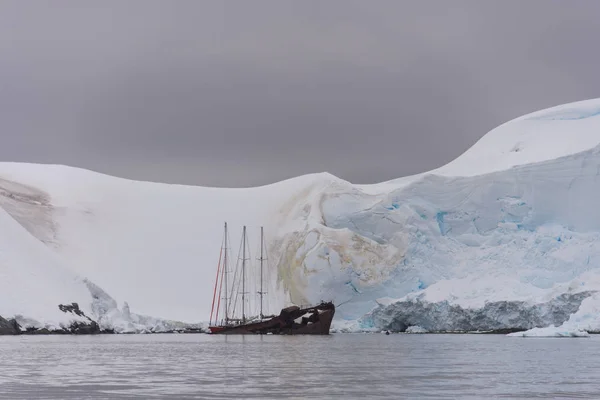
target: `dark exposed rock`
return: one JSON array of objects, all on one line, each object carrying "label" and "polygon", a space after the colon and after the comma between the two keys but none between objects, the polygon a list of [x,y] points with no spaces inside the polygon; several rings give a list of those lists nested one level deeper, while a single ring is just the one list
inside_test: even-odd
[{"label": "dark exposed rock", "polygon": [[[18,335],[22,334],[27,335],[74,334],[115,334],[114,329],[101,329],[99,324],[86,315],[79,307],[77,303],[59,304],[58,307],[62,312],[75,315],[83,318],[88,321],[83,321],[79,318],[71,323],[68,327],[63,327],[56,329],[40,328],[28,326],[33,322],[26,319],[20,320],[23,325],[28,327],[23,329],[15,319],[8,320],[0,316],[0,335]],[[148,329],[145,333],[206,333],[206,330],[200,326],[184,324],[174,324],[173,329],[166,329],[162,326]],[[140,323],[148,325],[153,318],[136,315]],[[126,305],[125,309],[129,308]]]},{"label": "dark exposed rock", "polygon": [[91,323],[73,322],[69,328],[69,332],[75,334],[95,334],[100,333],[100,329],[97,323],[93,321],[89,322]]},{"label": "dark exposed rock", "polygon": [[102,331],[97,323],[87,316],[84,312],[80,310],[77,302],[65,305],[61,304],[58,306],[60,310],[66,313],[70,313],[87,319],[90,322],[76,321],[72,322],[68,328],[53,329],[29,327],[22,331],[16,320],[7,320],[1,317],[0,318],[0,335],[5,334],[45,335],[50,334],[87,334],[110,333],[115,333],[111,330]]},{"label": "dark exposed rock", "polygon": [[0,316],[0,335],[17,335],[21,333],[20,327],[16,320],[12,319],[8,320]]},{"label": "dark exposed rock", "polygon": [[88,323],[78,321],[72,322],[68,329],[66,329],[66,333],[79,334],[94,334],[101,333],[101,331],[98,324],[90,318],[82,311],[80,309],[77,303],[72,303],[68,305],[59,304],[59,309],[66,313],[71,313],[76,315],[87,319],[90,322]]},{"label": "dark exposed rock", "polygon": [[30,335],[38,335],[59,334],[65,334],[69,332],[67,332],[63,330],[50,330],[46,328],[39,328],[29,327],[21,334]]},{"label": "dark exposed rock", "polygon": [[71,303],[71,305],[67,305],[59,304],[59,309],[63,312],[67,313],[68,312],[81,316],[85,317],[89,319],[79,308],[78,304],[76,303]]},{"label": "dark exposed rock", "polygon": [[504,328],[502,329],[497,329],[488,331],[478,332],[476,333],[483,334],[504,334],[504,335],[512,333],[527,331],[525,329],[519,328]]}]

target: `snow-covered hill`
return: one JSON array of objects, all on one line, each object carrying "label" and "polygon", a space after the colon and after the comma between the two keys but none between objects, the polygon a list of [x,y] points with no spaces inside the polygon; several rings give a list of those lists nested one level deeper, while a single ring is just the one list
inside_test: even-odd
[{"label": "snow-covered hill", "polygon": [[[2,273],[11,277],[15,290],[0,292],[0,316],[11,317],[17,314],[40,321],[51,318],[45,306],[76,301],[85,309],[118,325],[134,318],[120,306],[126,301],[135,313],[177,321],[196,322],[208,319],[224,221],[229,222],[234,256],[243,224],[248,226],[252,248],[257,248],[259,227],[264,225],[269,247],[269,304],[273,312],[289,302],[300,303],[332,300],[341,305],[336,312],[338,326],[400,329],[418,325],[428,330],[528,328],[573,321],[587,329],[600,329],[600,321],[591,310],[600,308],[595,292],[600,289],[600,209],[596,204],[600,189],[600,99],[565,105],[523,116],[491,131],[455,161],[431,172],[373,185],[354,185],[328,174],[314,174],[252,189],[221,189],[129,181],[71,167],[8,163],[0,163],[0,250]],[[94,311],[90,281],[116,301],[110,310]],[[27,277],[35,272],[31,265],[44,272],[42,286]],[[28,301],[28,308],[21,305],[41,292],[49,301]],[[16,250],[26,244],[37,250]]]},{"label": "snow-covered hill", "polygon": [[11,317],[18,317],[18,321],[25,327],[29,326],[28,319],[44,321],[46,326],[52,328],[58,328],[62,325],[67,325],[72,319],[58,309],[58,305],[64,303],[77,302],[82,305],[82,311],[91,316],[91,308],[93,300],[84,280],[78,277],[71,271],[63,267],[53,252],[42,243],[32,236],[2,209],[0,209],[0,241],[1,245],[0,258],[0,281],[2,285],[0,307],[0,315]]}]

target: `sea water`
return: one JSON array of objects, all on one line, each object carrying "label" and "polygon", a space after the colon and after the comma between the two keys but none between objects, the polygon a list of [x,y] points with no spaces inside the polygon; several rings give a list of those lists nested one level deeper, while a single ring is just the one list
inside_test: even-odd
[{"label": "sea water", "polygon": [[589,338],[513,338],[502,335],[467,334],[462,335],[404,334],[334,334],[327,336],[227,336],[196,334],[158,334],[154,335],[46,336],[0,337],[0,399],[220,399],[237,398],[260,399],[474,399],[497,398],[523,399],[540,398],[600,398],[600,335]]}]

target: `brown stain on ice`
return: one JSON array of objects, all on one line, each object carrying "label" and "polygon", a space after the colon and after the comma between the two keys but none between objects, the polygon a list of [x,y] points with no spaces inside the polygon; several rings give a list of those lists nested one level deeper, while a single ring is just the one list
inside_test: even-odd
[{"label": "brown stain on ice", "polygon": [[55,209],[51,203],[51,198],[49,194],[37,188],[12,181],[6,179],[0,178],[0,206],[13,218],[31,234],[44,243],[55,247],[58,246],[58,227],[53,217]]}]

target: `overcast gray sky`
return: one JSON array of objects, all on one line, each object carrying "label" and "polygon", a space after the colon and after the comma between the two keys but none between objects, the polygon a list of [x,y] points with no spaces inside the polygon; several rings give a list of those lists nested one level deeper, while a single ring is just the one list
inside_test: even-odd
[{"label": "overcast gray sky", "polygon": [[326,171],[356,183],[378,182],[434,168],[454,159],[494,126],[528,112],[566,102],[600,97],[600,51],[600,2],[593,0],[438,1],[324,0],[106,1],[0,1],[0,160],[67,164],[134,179],[219,186],[247,186],[263,184],[306,173]]}]

